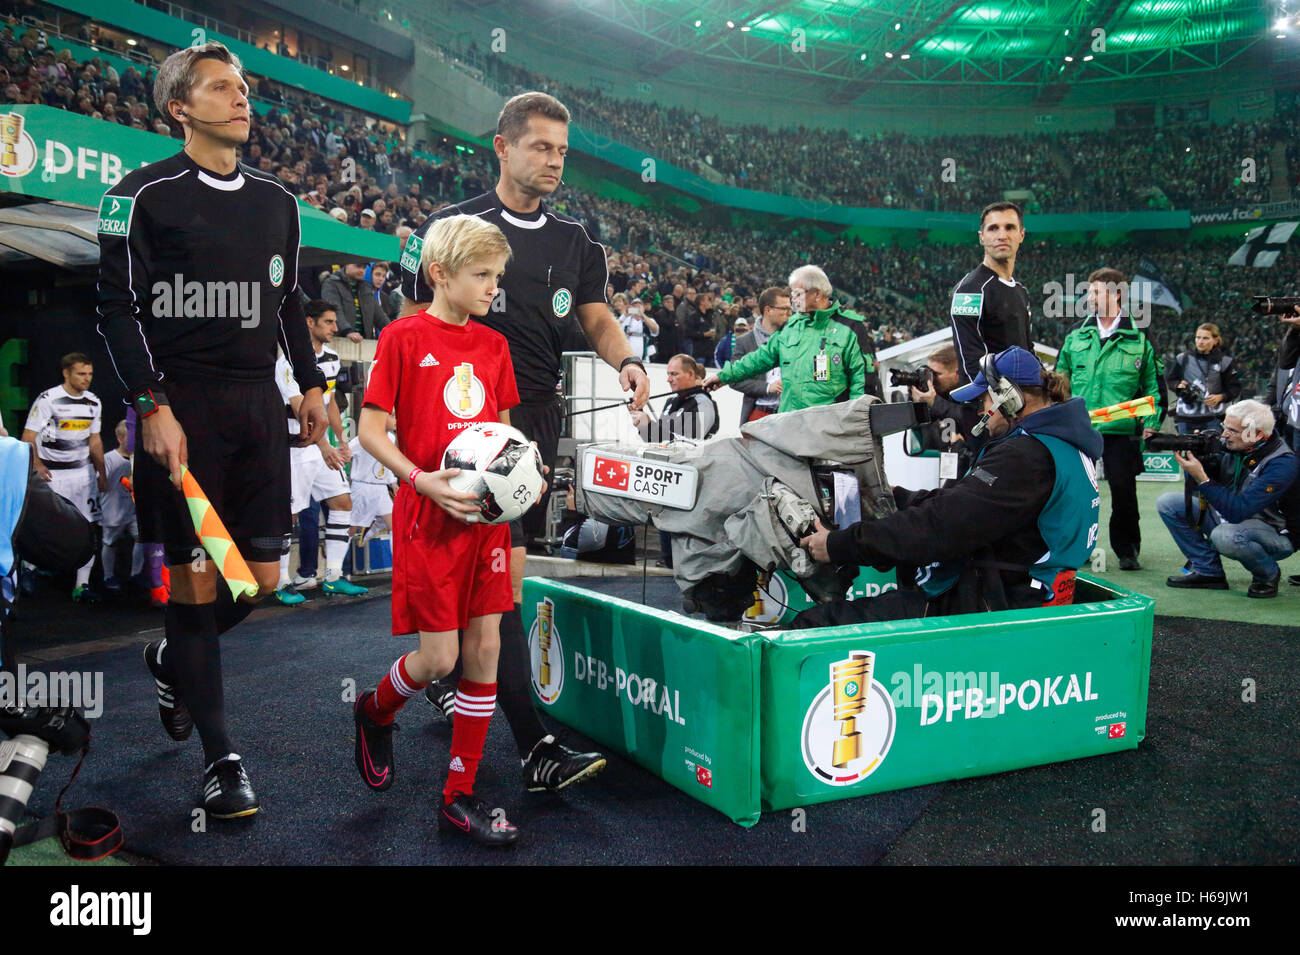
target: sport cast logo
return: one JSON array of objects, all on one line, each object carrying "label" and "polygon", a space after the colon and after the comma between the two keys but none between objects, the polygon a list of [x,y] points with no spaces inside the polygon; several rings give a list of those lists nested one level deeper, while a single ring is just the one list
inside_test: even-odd
[{"label": "sport cast logo", "polygon": [[809,771],[825,784],[836,786],[853,785],[873,773],[883,762],[892,744],[896,727],[896,716],[893,701],[883,685],[872,679],[875,654],[868,651],[850,651],[848,658],[829,665],[830,681],[813,700],[806,713],[801,734],[802,757]]},{"label": "sport cast logo", "polygon": [[549,598],[545,598],[537,604],[537,615],[528,637],[531,679],[532,686],[539,699],[546,705],[553,705],[561,694],[564,684],[563,646],[554,621],[554,602]]}]

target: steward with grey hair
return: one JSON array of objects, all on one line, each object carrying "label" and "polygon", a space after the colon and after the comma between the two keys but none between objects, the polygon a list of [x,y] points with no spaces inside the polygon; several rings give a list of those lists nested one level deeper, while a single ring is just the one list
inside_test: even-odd
[{"label": "steward with grey hair", "polygon": [[[797,313],[760,347],[728,363],[703,382],[710,391],[723,384],[731,385],[779,367],[781,388],[777,413],[828,404],[866,395],[869,372],[874,376],[875,366],[870,344],[869,332],[861,318],[830,299],[830,283],[824,271],[815,266],[802,266],[790,275],[792,309]],[[872,393],[879,395],[878,382]]]},{"label": "steward with grey hair", "polygon": [[1221,557],[1225,556],[1241,562],[1253,575],[1247,596],[1258,598],[1276,597],[1280,575],[1278,561],[1292,554],[1300,537],[1300,460],[1274,431],[1274,418],[1270,407],[1253,399],[1233,403],[1226,411],[1223,426],[1223,452],[1210,455],[1202,462],[1189,452],[1174,455],[1196,491],[1195,497],[1177,493],[1164,494],[1157,502],[1157,510],[1180,549],[1188,559],[1188,569],[1167,579],[1168,587],[1228,590]]}]

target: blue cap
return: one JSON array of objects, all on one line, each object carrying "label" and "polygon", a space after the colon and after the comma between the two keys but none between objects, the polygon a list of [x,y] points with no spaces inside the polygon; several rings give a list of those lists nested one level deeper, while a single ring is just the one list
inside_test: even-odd
[{"label": "blue cap", "polygon": [[[1012,346],[995,356],[995,366],[1000,374],[1022,387],[1042,387],[1043,367],[1035,355],[1017,346]],[[983,396],[988,391],[988,384],[982,372],[979,372],[972,383],[953,390],[948,397],[957,403],[964,403]]]}]

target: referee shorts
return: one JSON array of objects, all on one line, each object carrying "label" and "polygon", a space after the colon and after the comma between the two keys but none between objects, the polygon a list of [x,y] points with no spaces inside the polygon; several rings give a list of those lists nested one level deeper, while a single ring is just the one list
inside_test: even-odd
[{"label": "referee shorts", "polygon": [[[536,442],[544,465],[554,470],[563,418],[562,404],[559,397],[541,402],[524,402],[509,410],[511,425],[519,430],[530,440]],[[510,523],[511,548],[526,546],[527,536],[540,537],[544,532],[549,499],[549,490],[519,519]]]},{"label": "referee shorts", "polygon": [[[185,433],[189,468],[246,561],[271,563],[279,559],[283,536],[290,530],[290,462],[283,401],[274,381],[246,382],[195,377],[169,380],[166,389],[171,409]],[[137,429],[134,486],[137,519],[142,540],[163,543],[168,565],[189,563],[200,546],[183,492],[171,484],[168,471],[143,450],[143,430]]]}]

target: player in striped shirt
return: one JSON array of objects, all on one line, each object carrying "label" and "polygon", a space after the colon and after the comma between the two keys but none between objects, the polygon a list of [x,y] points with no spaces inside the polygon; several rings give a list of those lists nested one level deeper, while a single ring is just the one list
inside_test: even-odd
[{"label": "player in striped shirt", "polygon": [[[85,519],[97,525],[100,517],[99,495],[108,487],[101,435],[101,402],[89,389],[93,376],[93,366],[86,354],[74,352],[63,356],[61,363],[63,383],[43,391],[32,405],[21,439],[35,446],[34,465],[40,477],[50,483],[53,490],[76,507]],[[90,589],[89,583],[94,557],[77,570],[73,598],[77,601],[97,601],[100,597]]]}]

